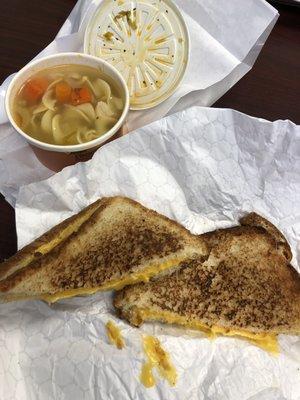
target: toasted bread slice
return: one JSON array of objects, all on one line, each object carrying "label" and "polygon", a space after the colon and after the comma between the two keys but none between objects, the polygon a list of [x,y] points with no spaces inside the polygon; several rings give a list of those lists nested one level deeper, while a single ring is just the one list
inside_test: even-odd
[{"label": "toasted bread slice", "polygon": [[300,276],[289,264],[290,254],[286,247],[286,240],[279,239],[285,245],[278,248],[278,237],[260,226],[261,222],[265,224],[265,219],[259,220],[257,215],[256,223],[217,231],[201,236],[206,239],[210,253],[207,259],[202,258],[187,260],[181,263],[179,267],[153,279],[152,281],[125,288],[116,294],[114,304],[120,316],[126,319],[134,326],[140,326],[144,321],[152,320],[183,325],[190,328],[199,329],[211,334],[216,333],[242,336],[258,341],[269,342],[269,349],[274,349],[275,344],[270,342],[270,337],[281,333],[300,334]]},{"label": "toasted bread slice", "polygon": [[205,240],[191,234],[184,228],[175,222],[155,212],[144,207],[135,201],[121,197],[105,198],[95,203],[77,215],[64,222],[21,251],[13,258],[0,266],[2,278],[0,282],[0,300],[5,301],[33,298],[40,298],[50,302],[66,297],[90,294],[100,290],[119,289],[125,285],[147,280],[161,271],[176,266],[186,258],[207,254],[207,246]]}]

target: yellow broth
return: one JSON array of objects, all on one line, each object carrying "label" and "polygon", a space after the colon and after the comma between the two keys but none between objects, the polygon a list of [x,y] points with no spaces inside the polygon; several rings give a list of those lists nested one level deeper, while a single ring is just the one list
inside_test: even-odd
[{"label": "yellow broth", "polygon": [[74,145],[91,141],[106,133],[116,124],[122,113],[124,106],[124,102],[120,88],[109,76],[105,75],[97,69],[92,67],[72,64],[73,65],[62,65],[48,68],[40,71],[27,80],[16,95],[13,105],[13,116],[16,123],[25,133],[38,140],[46,143],[58,145]]}]

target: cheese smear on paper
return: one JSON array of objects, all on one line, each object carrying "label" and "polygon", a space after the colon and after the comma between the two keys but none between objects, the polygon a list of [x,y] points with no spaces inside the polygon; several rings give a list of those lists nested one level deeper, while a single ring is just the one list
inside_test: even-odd
[{"label": "cheese smear on paper", "polygon": [[145,336],[143,339],[143,346],[145,353],[147,357],[147,361],[143,365],[140,377],[140,379],[143,385],[148,388],[152,387],[156,384],[156,380],[153,373],[153,369],[157,369],[160,376],[164,379],[166,379],[171,386],[175,386],[177,379],[177,374],[176,370],[171,361],[169,355],[162,347],[158,339],[152,336]]}]

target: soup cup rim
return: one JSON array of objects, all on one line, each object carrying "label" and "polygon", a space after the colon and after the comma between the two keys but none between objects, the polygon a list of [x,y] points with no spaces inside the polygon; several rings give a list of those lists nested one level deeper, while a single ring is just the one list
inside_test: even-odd
[{"label": "soup cup rim", "polygon": [[[129,93],[126,83],[123,77],[117,69],[106,61],[98,57],[76,52],[66,52],[45,56],[30,62],[16,73],[9,85],[5,97],[5,107],[8,118],[13,128],[31,144],[37,147],[45,150],[54,152],[73,153],[95,148],[103,144],[115,135],[122,126],[129,111],[130,104]],[[96,62],[100,65],[104,65],[108,71],[112,70],[117,77],[123,89],[125,102],[122,113],[115,125],[105,133],[94,140],[80,144],[72,145],[59,145],[43,142],[30,136],[19,127],[14,120],[10,104],[11,102],[11,93],[16,83],[22,74],[34,67],[50,59],[58,59],[66,57],[71,57],[82,60],[82,63],[76,65],[80,65],[90,66],[83,61],[89,59]],[[72,64],[71,58],[68,64]],[[47,69],[47,66],[40,69]],[[64,65],[58,63],[57,66]]]}]

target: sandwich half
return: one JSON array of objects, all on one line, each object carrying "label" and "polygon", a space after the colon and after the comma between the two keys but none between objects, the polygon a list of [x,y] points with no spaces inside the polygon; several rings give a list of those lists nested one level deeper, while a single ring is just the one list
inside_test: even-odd
[{"label": "sandwich half", "polygon": [[99,200],[88,207],[78,214],[63,222],[20,251],[10,259],[0,265],[0,302],[37,298],[45,300],[50,303],[68,297],[92,294],[101,290],[120,289],[126,285],[142,281],[147,281],[151,277],[178,264],[187,258],[192,258],[207,254],[207,245],[205,240],[191,234],[179,224],[151,210],[132,200],[122,197],[112,197]]},{"label": "sandwich half", "polygon": [[278,348],[276,338],[277,334],[300,334],[300,282],[299,275],[291,265],[291,251],[283,235],[270,223],[256,214],[251,214],[239,221],[242,226],[216,231],[202,236],[209,249],[209,256],[205,259],[201,257],[185,260],[176,268],[166,272],[162,275],[154,278],[149,282],[127,287],[115,295],[114,304],[120,316],[126,319],[134,326],[139,326],[146,321],[158,321],[166,323],[182,325],[188,328],[200,330],[211,336],[218,334],[243,337],[255,342],[266,350],[277,352]]}]

